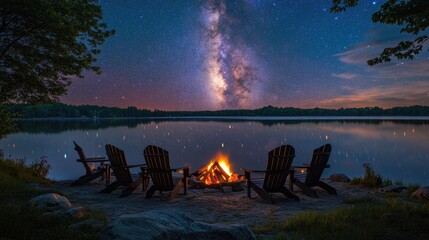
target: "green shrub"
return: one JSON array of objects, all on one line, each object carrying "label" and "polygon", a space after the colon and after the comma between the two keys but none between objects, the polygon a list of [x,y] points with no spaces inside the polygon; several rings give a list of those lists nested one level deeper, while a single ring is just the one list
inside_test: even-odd
[{"label": "green shrub", "polygon": [[425,204],[408,202],[396,199],[386,199],[388,200],[371,202],[364,201],[350,207],[338,208],[331,211],[325,212],[308,211],[296,214],[289,219],[285,221],[279,231],[283,231],[289,234],[289,239],[358,239],[429,239],[429,217],[429,205]]},{"label": "green shrub", "polygon": [[31,171],[37,176],[44,178],[46,177],[51,167],[48,163],[47,158],[46,156],[41,156],[39,160],[36,160],[32,162],[29,166],[30,171]]},{"label": "green shrub", "polygon": [[[379,187],[383,185],[383,180],[380,174],[375,173],[375,172],[372,168],[369,163],[364,163],[363,166],[365,170],[364,177],[362,178],[353,178],[351,182],[353,184],[360,184],[371,188],[375,187]],[[387,180],[386,183],[387,184],[388,184]]]},{"label": "green shrub", "polygon": [[0,238],[15,239],[96,239],[98,233],[102,229],[95,227],[89,226],[75,230],[69,229],[68,226],[82,220],[87,219],[98,219],[104,226],[108,222],[105,215],[99,212],[89,210],[85,212],[83,219],[78,219],[67,217],[51,217],[43,216],[41,212],[34,208],[22,208],[22,205],[35,196],[46,193],[58,192],[57,191],[36,189],[29,184],[34,182],[42,184],[52,183],[51,181],[45,178],[50,168],[45,156],[27,166],[23,160],[5,160],[0,156]]}]

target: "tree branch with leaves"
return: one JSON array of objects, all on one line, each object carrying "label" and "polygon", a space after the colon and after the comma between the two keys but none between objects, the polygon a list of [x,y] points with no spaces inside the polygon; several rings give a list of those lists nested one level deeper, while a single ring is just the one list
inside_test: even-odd
[{"label": "tree branch with leaves", "polygon": [[[7,103],[45,103],[58,101],[58,97],[66,94],[67,88],[71,83],[71,76],[83,77],[82,72],[86,69],[100,74],[100,68],[95,65],[96,55],[100,53],[99,46],[103,44],[108,37],[114,35],[114,30],[109,30],[106,24],[102,22],[103,17],[101,8],[96,0],[2,0],[0,6],[0,114],[1,124],[10,124],[10,117],[1,109],[1,105]],[[8,126],[0,126],[0,136],[7,134]]]},{"label": "tree branch with leaves", "polygon": [[98,47],[115,32],[108,29],[106,24],[102,22],[102,10],[97,1],[91,0],[4,0],[0,6],[0,103],[12,102],[40,103],[57,101],[58,97],[65,94],[73,76],[82,77],[83,70],[88,70],[100,73],[100,68],[95,65],[96,55],[101,52]]},{"label": "tree branch with leaves", "polygon": [[[421,53],[428,40],[428,34],[424,33],[429,26],[429,0],[388,0],[383,4],[382,4],[379,11],[375,12],[372,16],[372,21],[375,23],[381,23],[401,26],[400,33],[409,33],[415,35],[420,35],[413,39],[399,42],[397,46],[385,48],[381,54],[378,57],[368,60],[368,65],[372,66],[381,63],[390,62],[394,56],[399,60],[406,59],[412,60],[417,55]],[[340,12],[344,11],[348,8],[357,6],[360,0],[332,0],[331,12]]]}]

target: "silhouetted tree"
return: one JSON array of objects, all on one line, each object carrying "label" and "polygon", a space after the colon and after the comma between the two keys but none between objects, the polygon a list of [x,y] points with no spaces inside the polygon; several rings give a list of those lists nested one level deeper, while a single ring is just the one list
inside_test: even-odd
[{"label": "silhouetted tree", "polygon": [[[108,30],[106,24],[101,22],[102,18],[102,11],[97,0],[2,0],[0,6],[0,105],[9,102],[36,103],[57,102],[58,97],[65,94],[73,76],[82,77],[82,70],[88,70],[100,73],[99,67],[95,66],[96,56],[100,51],[97,47],[103,43],[106,38],[114,34],[114,30]],[[3,115],[1,125],[8,116]]]}]

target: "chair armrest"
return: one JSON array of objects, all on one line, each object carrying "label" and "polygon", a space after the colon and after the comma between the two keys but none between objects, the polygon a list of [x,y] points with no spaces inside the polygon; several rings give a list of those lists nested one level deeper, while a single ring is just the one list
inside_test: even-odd
[{"label": "chair armrest", "polygon": [[147,167],[147,165],[145,164],[136,164],[134,165],[129,165],[124,167],[124,168],[128,168],[143,167]]},{"label": "chair armrest", "polygon": [[264,173],[268,171],[265,170],[252,170],[245,168],[241,168],[242,171],[252,173]]},{"label": "chair armrest", "polygon": [[175,172],[181,170],[190,169],[190,166],[184,166],[182,167],[171,169],[170,170]]},{"label": "chair armrest", "polygon": [[298,168],[304,168],[309,169],[314,168],[312,169],[323,168],[330,168],[330,167],[329,163],[328,165],[320,166],[310,166],[306,165],[300,166],[294,166],[290,167],[293,169]]},{"label": "chair armrest", "polygon": [[241,168],[241,170],[246,172],[253,173],[269,173],[284,172],[288,172],[292,171],[291,169],[275,170],[250,170],[245,168]]},{"label": "chair armrest", "polygon": [[[104,157],[95,157],[93,158],[86,158],[85,162],[103,162],[110,161]],[[84,162],[83,160],[79,159],[75,160],[78,162]]]}]

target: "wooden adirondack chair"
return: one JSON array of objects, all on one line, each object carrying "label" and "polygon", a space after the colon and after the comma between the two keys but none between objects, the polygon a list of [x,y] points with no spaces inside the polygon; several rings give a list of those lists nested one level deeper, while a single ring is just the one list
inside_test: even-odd
[{"label": "wooden adirondack chair", "polygon": [[[268,157],[267,170],[250,170],[243,168],[241,169],[244,171],[247,182],[247,194],[250,199],[251,195],[251,188],[265,201],[271,203],[275,203],[269,193],[274,193],[279,192],[284,194],[284,195],[297,201],[299,201],[299,197],[294,194],[285,187],[286,179],[291,171],[291,165],[294,157],[295,149],[290,145],[283,145],[276,148],[269,152]],[[253,182],[251,177],[251,173],[265,173],[262,189]]]},{"label": "wooden adirondack chair", "polygon": [[[111,168],[117,180],[109,185],[103,190],[99,193],[110,193],[120,186],[124,186],[126,187],[121,193],[120,197],[124,197],[129,195],[138,187],[143,184],[143,190],[145,190],[146,184],[147,179],[145,173],[146,164],[128,165],[127,161],[125,157],[124,151],[112,145],[108,144],[104,146],[110,162]],[[140,175],[134,182],[131,176],[130,169],[135,167],[140,167],[141,171]]]},{"label": "wooden adirondack chair", "polygon": [[330,194],[337,195],[336,189],[329,185],[321,181],[320,179],[325,168],[331,167],[327,163],[329,159],[331,151],[331,144],[326,144],[314,150],[313,153],[312,160],[310,165],[298,166],[292,166],[292,170],[303,168],[307,169],[307,174],[304,182],[299,180],[294,177],[294,170],[291,175],[291,179],[289,188],[293,191],[293,185],[297,186],[306,194],[311,197],[318,197],[317,192],[310,188],[317,186],[325,190]]},{"label": "wooden adirondack chair", "polygon": [[[189,174],[189,167],[173,168],[175,169],[170,168],[170,163],[168,151],[156,146],[150,145],[144,149],[144,155],[147,165],[147,171],[152,181],[153,185],[149,189],[146,194],[146,198],[151,198],[155,191],[171,191],[170,200],[174,199],[177,195],[180,189],[184,187],[184,194],[188,193],[187,192],[187,181]],[[175,185],[173,182],[172,172],[180,171],[179,170],[183,171],[183,178]]]},{"label": "wooden adirondack chair", "polygon": [[[76,180],[71,183],[71,186],[77,186],[82,185],[96,179],[100,177],[102,178],[106,177],[106,184],[109,183],[110,179],[110,168],[109,164],[105,164],[105,162],[109,161],[107,159],[103,157],[87,158],[84,153],[83,149],[74,141],[73,141],[75,148],[74,148],[77,152],[80,158],[75,161],[82,163],[86,171],[85,175],[83,175]],[[100,163],[100,168],[91,167],[88,163]]]}]

